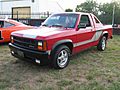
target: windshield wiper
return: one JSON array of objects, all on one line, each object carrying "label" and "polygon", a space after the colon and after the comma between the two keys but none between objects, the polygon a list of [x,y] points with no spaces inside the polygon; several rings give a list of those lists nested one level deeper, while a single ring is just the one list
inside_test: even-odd
[{"label": "windshield wiper", "polygon": [[42,26],[49,26],[47,24],[43,24]]},{"label": "windshield wiper", "polygon": [[57,24],[55,25],[51,25],[51,27],[64,27],[64,26]]}]

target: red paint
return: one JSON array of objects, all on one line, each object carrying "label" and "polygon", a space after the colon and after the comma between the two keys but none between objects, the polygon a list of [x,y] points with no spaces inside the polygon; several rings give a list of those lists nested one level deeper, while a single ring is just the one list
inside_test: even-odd
[{"label": "red paint", "polygon": [[[83,43],[83,42],[91,40],[94,36],[96,34],[97,30],[100,30],[102,32],[99,38],[97,38],[99,39],[91,42],[85,43],[85,44],[74,47],[73,48],[72,53],[74,54],[79,52],[90,47],[95,46],[97,45],[104,32],[108,31],[106,32],[108,32],[108,37],[109,39],[112,35],[112,27],[109,27],[104,29],[105,26],[97,19],[100,22],[98,23],[97,24],[95,18],[97,17],[92,14],[86,13],[74,13],[72,14],[77,14],[80,16],[77,19],[77,21],[75,25],[75,28],[61,28],[57,30],[61,32],[59,33],[47,36],[36,36],[36,38],[34,39],[39,40],[45,40],[47,43],[47,48],[48,50],[52,50],[54,45],[58,42],[64,40],[68,40],[68,39],[72,41],[72,44],[79,43]],[[84,28],[78,29],[77,26],[78,26],[80,21],[81,15],[88,15],[89,19],[90,19],[91,27],[92,28]],[[13,36],[16,35],[14,36],[19,36],[19,32],[18,34],[16,33],[17,34],[12,34]],[[45,27],[43,25],[43,27],[41,29]],[[49,27],[47,28],[51,28],[53,27]],[[65,14],[67,14],[66,12]],[[24,33],[23,34],[24,36]]]}]

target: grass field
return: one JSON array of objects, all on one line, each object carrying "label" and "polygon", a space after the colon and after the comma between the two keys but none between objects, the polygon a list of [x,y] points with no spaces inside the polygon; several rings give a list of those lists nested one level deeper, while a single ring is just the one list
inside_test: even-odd
[{"label": "grass field", "polygon": [[11,56],[10,53],[9,49],[7,45],[0,45],[0,90],[120,90],[120,36],[114,36],[114,38],[108,42],[107,48],[105,51],[101,52],[96,49],[96,47],[93,47],[76,55],[71,57],[71,60],[67,68],[60,70],[58,70],[52,69],[47,66],[41,66],[28,62],[20,60],[17,59]]}]

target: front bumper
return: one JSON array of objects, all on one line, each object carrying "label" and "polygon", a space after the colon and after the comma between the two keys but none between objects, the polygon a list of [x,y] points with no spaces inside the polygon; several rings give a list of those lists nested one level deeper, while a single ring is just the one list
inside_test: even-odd
[{"label": "front bumper", "polygon": [[48,52],[43,52],[31,50],[19,47],[11,43],[9,43],[9,47],[11,51],[11,54],[17,58],[23,59],[35,62],[39,64],[45,63],[49,63],[50,61]]}]

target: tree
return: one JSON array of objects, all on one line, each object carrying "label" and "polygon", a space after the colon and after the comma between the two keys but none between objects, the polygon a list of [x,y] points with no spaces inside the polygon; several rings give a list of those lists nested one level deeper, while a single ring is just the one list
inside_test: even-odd
[{"label": "tree", "polygon": [[70,9],[66,9],[65,12],[73,12],[73,10],[69,8]]},{"label": "tree", "polygon": [[76,10],[78,12],[83,12],[92,13],[96,15],[100,20],[100,22],[101,20],[103,24],[112,24],[113,8],[115,5],[115,16],[114,23],[116,24],[120,24],[120,19],[119,21],[120,17],[120,14],[119,16],[120,12],[120,2],[114,1],[110,3],[107,3],[99,4],[93,0],[86,0],[86,2],[82,3],[79,5],[77,5]]},{"label": "tree", "polygon": [[86,2],[82,3],[79,5],[77,5],[76,10],[76,12],[83,12],[92,13],[96,15],[98,15],[98,3],[93,0],[87,0]]},{"label": "tree", "polygon": [[120,23],[120,21],[117,19],[120,18],[120,14],[119,16],[120,12],[120,4],[117,2],[112,2],[110,3],[105,3],[101,5],[99,5],[99,10],[100,14],[99,17],[101,21],[105,24],[112,24],[113,13],[113,9],[115,5],[115,22],[116,24]]}]

